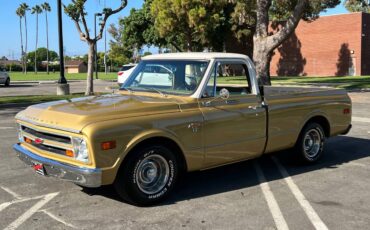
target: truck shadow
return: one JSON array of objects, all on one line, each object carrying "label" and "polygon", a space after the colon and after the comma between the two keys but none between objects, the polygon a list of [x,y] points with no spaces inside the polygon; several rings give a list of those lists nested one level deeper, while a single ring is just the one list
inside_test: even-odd
[{"label": "truck shadow", "polygon": [[[182,178],[176,189],[170,197],[165,202],[159,205],[171,205],[181,201],[189,200],[247,188],[260,185],[253,165],[253,161],[257,161],[265,175],[267,182],[271,181],[283,179],[270,155],[266,155],[258,159],[234,164],[209,170],[189,173]],[[293,152],[289,151],[278,152],[273,154],[286,169],[291,176],[307,173],[318,170],[330,168],[334,170],[349,162],[365,158],[370,157],[370,140],[352,137],[342,136],[329,139],[326,144],[323,157],[318,163],[311,165],[299,165],[294,161],[292,156]],[[121,201],[111,185],[96,189],[82,189],[83,192],[93,196],[97,195],[120,201]],[[243,190],[239,195],[244,196]]]}]

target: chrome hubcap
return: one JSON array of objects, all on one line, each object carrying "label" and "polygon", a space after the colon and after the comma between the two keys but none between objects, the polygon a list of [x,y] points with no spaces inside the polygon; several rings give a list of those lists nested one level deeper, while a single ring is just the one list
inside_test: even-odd
[{"label": "chrome hubcap", "polygon": [[304,150],[307,156],[311,158],[313,158],[319,153],[321,146],[321,136],[318,130],[314,129],[313,129],[308,132],[307,133],[304,139]]},{"label": "chrome hubcap", "polygon": [[165,158],[159,155],[150,155],[141,162],[140,163],[136,172],[136,182],[139,189],[143,192],[147,194],[154,194],[162,190],[168,181],[170,172],[168,163]]}]

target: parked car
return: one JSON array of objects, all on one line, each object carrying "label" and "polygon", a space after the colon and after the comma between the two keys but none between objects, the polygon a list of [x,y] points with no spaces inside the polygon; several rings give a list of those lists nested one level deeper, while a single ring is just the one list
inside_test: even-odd
[{"label": "parked car", "polygon": [[118,73],[117,78],[117,82],[120,87],[125,81],[126,81],[129,76],[133,71],[137,65],[138,64],[126,64],[128,65],[123,65]]},{"label": "parked car", "polygon": [[[33,105],[17,114],[19,143],[13,146],[20,159],[32,167],[40,174],[70,181],[86,187],[96,187],[113,184],[119,195],[128,202],[139,205],[152,205],[165,199],[171,192],[183,173],[191,171],[202,170],[255,158],[280,150],[294,148],[291,154],[302,162],[311,163],[318,161],[322,155],[326,138],[347,133],[351,127],[351,101],[345,90],[339,89],[260,86],[257,81],[255,68],[252,61],[246,55],[222,53],[177,53],[146,56],[116,94],[59,101]],[[155,76],[147,71],[153,68],[160,68],[163,72]],[[230,82],[230,76],[237,80],[237,84]]]},{"label": "parked car", "polygon": [[10,77],[8,73],[4,70],[0,70],[0,84],[4,84],[6,87],[10,85]]}]

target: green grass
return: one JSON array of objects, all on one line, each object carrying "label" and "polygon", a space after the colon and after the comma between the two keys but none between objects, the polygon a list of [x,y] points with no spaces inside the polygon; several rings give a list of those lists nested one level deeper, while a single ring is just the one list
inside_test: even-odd
[{"label": "green grass", "polygon": [[[349,89],[370,88],[370,76],[347,76],[343,77],[272,77],[272,84],[295,85],[325,84],[329,86],[340,88]],[[219,79],[219,83],[228,84],[241,84],[245,83],[245,79],[241,77],[224,77]]]},{"label": "green grass", "polygon": [[0,106],[1,104],[20,103],[39,103],[51,101],[61,100],[74,98],[78,97],[82,97],[85,95],[83,94],[72,94],[74,95],[62,96],[51,95],[35,96],[10,96],[0,97]]},{"label": "green grass", "polygon": [[[32,72],[28,72],[27,75],[20,72],[12,72],[10,73],[9,74],[12,82],[13,81],[39,81],[54,80],[58,80],[59,78],[59,72],[52,73],[51,71],[49,75],[47,73],[43,72],[36,74]],[[79,73],[77,74],[66,74],[66,77],[67,81],[70,80],[86,80],[86,73]],[[106,73],[99,73],[98,75],[99,79],[106,80],[116,80],[117,78],[117,72],[113,72],[106,75],[104,74]]]},{"label": "green grass", "polygon": [[[296,85],[317,84],[326,84],[333,87],[349,89],[370,88],[370,76],[360,76],[352,77],[354,76],[334,77],[308,77],[272,77],[272,84]],[[59,80],[59,73],[50,73],[48,76],[45,72],[41,72],[37,74],[30,72],[26,75],[20,72],[11,72],[10,75],[12,81],[34,81]],[[230,84],[242,84],[246,81],[241,77],[224,77],[219,79],[219,83]],[[66,74],[67,80],[86,80],[86,73],[82,73],[80,74]],[[117,72],[113,72],[106,75],[103,73],[99,73],[99,78],[103,80],[117,80]]]}]

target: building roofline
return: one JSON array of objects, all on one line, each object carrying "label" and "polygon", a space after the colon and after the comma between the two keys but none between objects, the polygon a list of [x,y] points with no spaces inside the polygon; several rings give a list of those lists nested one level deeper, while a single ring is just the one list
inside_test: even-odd
[{"label": "building roofline", "polygon": [[345,12],[347,13],[342,13],[327,15],[320,15],[319,18],[324,17],[340,16],[346,15],[357,14],[368,14],[370,13],[360,12]]}]

